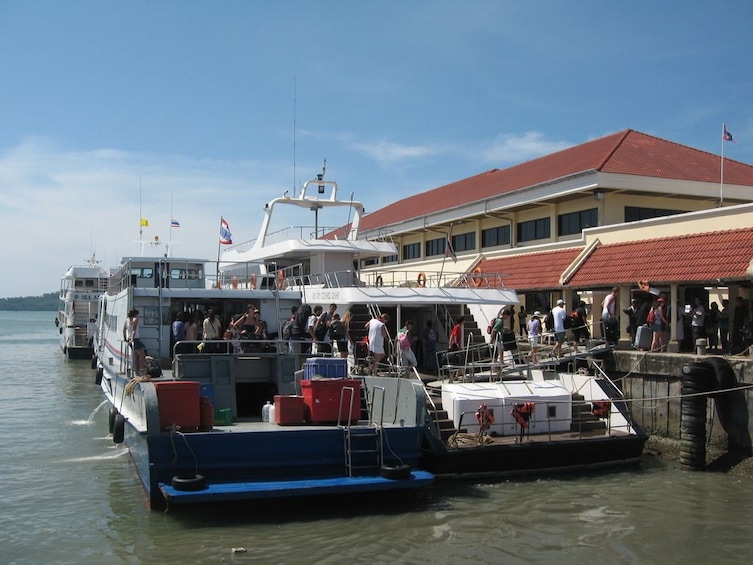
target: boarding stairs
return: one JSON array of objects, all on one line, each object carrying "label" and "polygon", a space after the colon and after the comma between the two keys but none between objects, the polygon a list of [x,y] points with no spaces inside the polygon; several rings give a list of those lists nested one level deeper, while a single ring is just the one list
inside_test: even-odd
[{"label": "boarding stairs", "polygon": [[608,422],[592,414],[592,405],[586,402],[584,396],[578,393],[572,393],[572,412],[571,431],[580,433],[599,430],[605,430]]}]

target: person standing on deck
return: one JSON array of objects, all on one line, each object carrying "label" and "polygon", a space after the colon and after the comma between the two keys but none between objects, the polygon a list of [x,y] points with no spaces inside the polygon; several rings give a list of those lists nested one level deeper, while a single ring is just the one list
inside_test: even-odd
[{"label": "person standing on deck", "polygon": [[423,332],[424,364],[425,369],[428,373],[435,374],[437,371],[437,362],[436,355],[438,347],[438,335],[435,329],[434,329],[432,320],[428,318]]},{"label": "person standing on deck", "polygon": [[[202,327],[203,331],[203,339],[207,341],[216,340],[221,340],[221,332],[222,324],[220,320],[216,318],[212,308],[208,308]],[[217,352],[221,350],[222,346],[221,344],[214,343],[212,344],[205,344],[205,347],[209,350],[206,352]]]},{"label": "person standing on deck", "polygon": [[537,354],[540,342],[540,336],[542,332],[541,317],[541,311],[535,310],[530,320],[529,320],[527,329],[531,352],[529,359],[531,363],[538,363]]},{"label": "person standing on deck", "polygon": [[132,351],[132,376],[140,376],[145,369],[146,361],[146,349],[143,343],[140,339],[139,324],[138,318],[139,314],[138,309],[132,309],[129,313],[127,323],[125,329],[125,337]]},{"label": "person standing on deck", "polygon": [[372,358],[370,366],[371,374],[376,376],[380,362],[385,358],[385,348],[384,344],[388,334],[385,323],[389,321],[389,315],[385,313],[378,317],[370,319],[365,326],[368,330],[369,353]]}]

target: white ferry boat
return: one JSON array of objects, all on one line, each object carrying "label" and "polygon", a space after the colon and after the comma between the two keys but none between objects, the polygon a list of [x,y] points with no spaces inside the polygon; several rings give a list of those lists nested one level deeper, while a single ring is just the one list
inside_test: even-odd
[{"label": "white ferry boat", "polygon": [[99,299],[106,289],[109,277],[107,271],[99,266],[94,254],[86,266],[71,266],[61,278],[59,297],[59,309],[55,320],[60,336],[60,347],[69,359],[91,359],[93,354],[93,339],[96,326]]},{"label": "white ferry boat", "polygon": [[[422,445],[421,467],[437,475],[503,474],[543,470],[585,468],[639,461],[647,436],[633,423],[619,389],[600,368],[598,358],[611,350],[601,339],[567,347],[562,358],[547,358],[533,365],[507,350],[501,361],[494,345],[487,343],[474,320],[491,321],[503,307],[519,303],[515,290],[505,288],[503,276],[475,272],[418,272],[389,267],[399,251],[388,235],[377,242],[359,238],[359,226],[365,208],[355,200],[338,200],[338,184],[321,176],[306,183],[297,197],[286,194],[265,204],[265,216],[257,239],[228,249],[222,256],[222,282],[229,288],[276,288],[300,291],[304,303],[326,307],[334,303],[338,313],[350,312],[350,370],[363,373],[361,340],[366,321],[382,313],[390,314],[388,349],[404,321],[411,319],[419,337],[428,320],[439,333],[441,343],[430,375],[412,368],[406,371],[388,358],[378,373],[385,376],[408,374],[425,387],[426,427]],[[314,213],[314,226],[294,226],[271,234],[272,215],[284,206]],[[353,221],[340,228],[322,228],[318,222],[329,210],[349,209]],[[461,315],[464,319],[464,350],[458,354],[447,351],[447,335]],[[357,268],[364,259],[376,266],[366,270]],[[526,343],[513,345],[525,349]]]}]

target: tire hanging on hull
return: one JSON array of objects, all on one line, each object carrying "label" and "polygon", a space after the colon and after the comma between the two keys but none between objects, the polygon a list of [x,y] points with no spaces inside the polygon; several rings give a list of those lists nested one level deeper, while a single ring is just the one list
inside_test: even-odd
[{"label": "tire hanging on hull", "polygon": [[117,413],[114,418],[113,425],[113,441],[115,444],[119,444],[123,443],[124,439],[124,434],[125,418],[119,413]]}]

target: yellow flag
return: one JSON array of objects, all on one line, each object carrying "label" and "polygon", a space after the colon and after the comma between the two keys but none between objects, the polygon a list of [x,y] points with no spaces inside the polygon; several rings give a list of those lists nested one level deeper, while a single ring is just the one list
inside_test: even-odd
[{"label": "yellow flag", "polygon": [[140,226],[143,227],[147,227],[149,226],[149,222],[148,219],[141,218],[140,221]]}]

